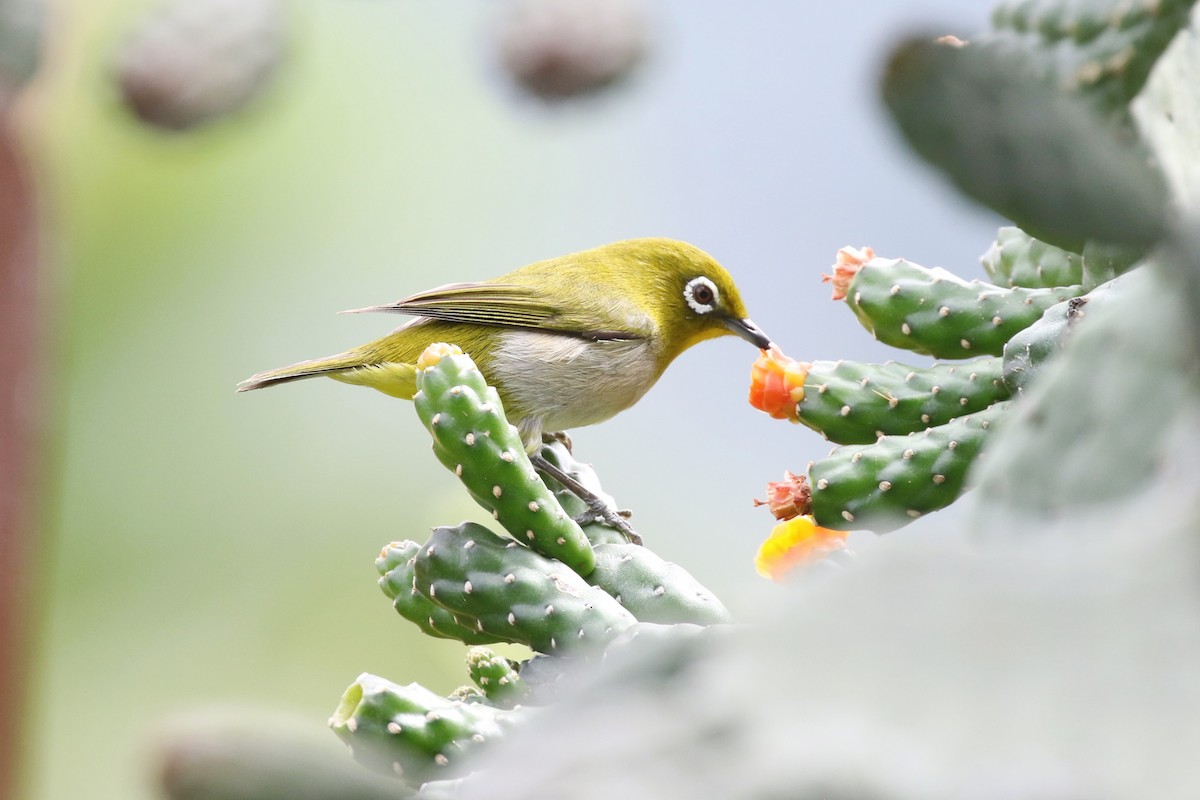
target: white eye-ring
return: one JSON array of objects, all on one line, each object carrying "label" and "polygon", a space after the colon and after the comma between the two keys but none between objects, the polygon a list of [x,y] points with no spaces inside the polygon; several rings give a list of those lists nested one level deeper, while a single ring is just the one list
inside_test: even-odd
[{"label": "white eye-ring", "polygon": [[687,303],[696,313],[703,314],[712,312],[719,296],[718,289],[712,281],[705,277],[699,276],[691,280],[685,285],[683,293]]}]

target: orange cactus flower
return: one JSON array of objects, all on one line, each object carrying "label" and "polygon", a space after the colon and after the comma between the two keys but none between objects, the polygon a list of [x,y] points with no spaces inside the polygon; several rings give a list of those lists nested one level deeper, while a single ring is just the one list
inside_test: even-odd
[{"label": "orange cactus flower", "polygon": [[857,248],[847,246],[837,250],[836,261],[832,268],[833,275],[822,274],[822,283],[832,283],[833,287],[832,299],[836,301],[845,298],[855,275],[864,265],[875,257],[873,249],[868,246]]},{"label": "orange cactus flower", "polygon": [[848,532],[828,529],[816,525],[811,516],[799,516],[777,524],[761,546],[755,558],[755,566],[759,575],[781,583],[787,574],[798,567],[813,564],[832,552],[845,549]]},{"label": "orange cactus flower", "polygon": [[752,368],[749,401],[753,407],[767,413],[774,418],[796,421],[796,406],[804,397],[804,384],[811,364],[794,360],[787,356],[776,346],[772,345],[770,350],[762,351]]}]

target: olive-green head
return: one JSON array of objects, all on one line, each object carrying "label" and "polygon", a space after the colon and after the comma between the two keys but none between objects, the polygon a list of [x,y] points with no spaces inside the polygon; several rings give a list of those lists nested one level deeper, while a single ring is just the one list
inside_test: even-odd
[{"label": "olive-green head", "polygon": [[705,252],[685,242],[662,238],[628,240],[607,246],[608,262],[621,273],[615,276],[634,304],[653,321],[661,357],[667,363],[697,342],[725,335],[736,335],[765,350],[770,344],[770,338],[751,321],[737,287],[727,270]]}]

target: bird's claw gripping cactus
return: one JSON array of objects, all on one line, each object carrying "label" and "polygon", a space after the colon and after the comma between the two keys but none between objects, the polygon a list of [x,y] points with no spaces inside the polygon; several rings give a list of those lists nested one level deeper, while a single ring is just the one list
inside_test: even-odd
[{"label": "bird's claw gripping cactus", "polygon": [[417,684],[399,685],[365,672],[347,689],[329,723],[336,735],[349,745],[356,759],[370,768],[419,783],[431,777],[449,776],[461,771],[461,764],[472,751],[503,735],[517,723],[518,716],[483,704],[470,704],[444,698]]},{"label": "bird's claw gripping cactus", "polygon": [[417,393],[412,397],[419,417],[434,437],[434,452],[442,463],[460,478],[474,499],[517,539],[550,558],[558,559],[585,576],[595,565],[591,545],[577,523],[567,514],[533,468],[516,428],[508,423],[498,393],[490,387],[469,356],[453,345],[435,344],[426,349],[418,361]]},{"label": "bird's claw gripping cactus", "polygon": [[489,644],[501,640],[459,622],[450,611],[434,603],[416,588],[414,582],[416,557],[422,545],[412,541],[392,542],[383,549],[376,561],[376,566],[381,576],[379,583],[385,594],[393,600],[393,606],[400,615],[417,625],[427,635],[438,638],[456,639],[470,645]]},{"label": "bird's claw gripping cactus", "polygon": [[556,654],[583,652],[604,643],[637,620],[602,589],[591,586],[565,564],[547,558],[518,543],[504,539],[478,524],[467,522],[455,527],[437,528],[415,558],[415,587],[433,602],[447,609],[459,620],[471,619],[476,630],[502,641],[524,644],[539,652]]},{"label": "bird's claw gripping cactus", "polygon": [[[617,508],[615,499],[604,491],[595,470],[589,465],[575,459],[568,445],[559,438],[543,444],[539,452],[542,458],[578,483],[611,508]],[[577,521],[591,513],[587,503],[552,477],[543,474],[543,481],[557,499],[566,513]],[[609,525],[594,520],[580,525],[583,532],[593,546],[609,542],[625,543],[627,538],[621,531]]]}]

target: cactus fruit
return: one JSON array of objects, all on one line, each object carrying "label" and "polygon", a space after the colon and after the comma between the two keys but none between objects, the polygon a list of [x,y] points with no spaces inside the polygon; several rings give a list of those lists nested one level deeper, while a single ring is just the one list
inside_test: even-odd
[{"label": "cactus fruit", "polygon": [[962,493],[967,472],[996,423],[1003,418],[1008,402],[1000,402],[980,412],[955,419],[944,425],[904,436],[884,436],[872,445],[839,446],[826,458],[811,465],[809,475],[812,491],[812,515],[817,525],[840,530],[867,528],[879,532],[893,530],[924,514],[945,507]]},{"label": "cactus fruit", "polygon": [[364,672],[345,692],[329,723],[335,734],[350,746],[356,760],[372,769],[402,777],[418,783],[435,776],[446,777],[460,773],[467,756],[487,742],[499,738],[516,724],[517,715],[484,704],[468,703],[443,698],[417,684],[402,686]]},{"label": "cactus fruit", "polygon": [[498,707],[511,708],[519,703],[529,694],[530,688],[521,677],[515,663],[484,647],[472,647],[467,651],[466,662],[469,676],[482,692],[489,702]]},{"label": "cactus fruit", "polygon": [[642,59],[647,45],[647,23],[645,12],[637,0],[509,0],[502,8],[504,15],[499,37],[501,60],[517,83],[532,94],[549,101],[595,92],[626,77]]},{"label": "cactus fruit", "polygon": [[580,652],[601,645],[637,620],[603,590],[588,585],[583,578],[563,564],[544,557],[518,543],[504,539],[478,524],[467,522],[455,527],[438,527],[416,557],[415,578],[417,588],[430,599],[453,613],[458,620],[473,619],[475,629],[503,641],[524,644],[539,652],[560,654]]},{"label": "cactus fruit", "polygon": [[148,12],[123,45],[117,57],[116,76],[125,104],[144,122],[164,129],[185,130],[237,111],[265,92],[285,54],[285,11],[279,0],[169,0]]},{"label": "cactus fruit", "polygon": [[1083,284],[1083,255],[1064,250],[1036,239],[1015,227],[1001,227],[998,232],[996,239],[989,249],[980,259],[984,271],[995,284],[1004,287],[1044,288]]},{"label": "cactus fruit", "polygon": [[1017,332],[1036,322],[1048,307],[1084,292],[1079,285],[1033,289],[1019,287],[1005,288],[976,281],[968,282],[945,270],[926,268],[902,259],[862,259],[850,247],[839,250],[834,279],[835,299],[844,298],[861,323],[882,343],[938,358],[958,359],[981,355],[1001,355],[1005,343]]},{"label": "cactus fruit", "polygon": [[376,561],[376,566],[381,575],[379,583],[385,594],[393,600],[393,606],[401,616],[417,625],[427,635],[438,638],[454,639],[473,645],[494,643],[501,640],[459,622],[451,612],[434,603],[416,589],[414,582],[416,556],[422,546],[412,541],[392,542],[383,549]]},{"label": "cactus fruit", "polygon": [[666,561],[645,547],[626,543],[596,545],[596,568],[587,578],[588,582],[601,588],[615,599],[639,621],[664,624],[689,623],[704,625],[732,622],[732,617],[720,600],[680,566]]},{"label": "cactus fruit", "polygon": [[835,552],[846,552],[847,532],[817,526],[810,515],[790,517],[775,526],[768,538],[760,547],[755,559],[756,571],[762,576],[778,582],[799,566],[815,563]]},{"label": "cactus fruit", "polygon": [[772,345],[768,350],[762,351],[752,366],[749,399],[751,406],[768,414],[774,418],[795,421],[797,404],[804,398],[804,387],[810,364],[787,357],[778,346]]},{"label": "cactus fruit", "polygon": [[442,463],[457,474],[474,499],[517,539],[548,557],[563,562],[583,576],[595,566],[591,545],[577,523],[567,514],[533,468],[516,428],[508,423],[498,393],[488,385],[470,357],[453,345],[435,344],[425,350],[418,361],[417,390],[413,400],[419,417],[434,437],[434,452]]}]

